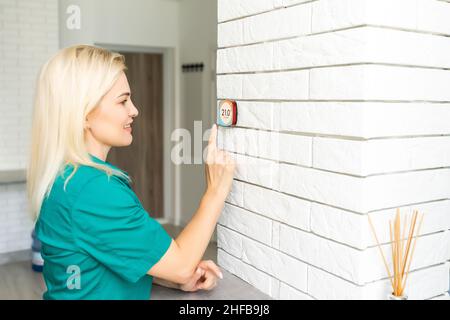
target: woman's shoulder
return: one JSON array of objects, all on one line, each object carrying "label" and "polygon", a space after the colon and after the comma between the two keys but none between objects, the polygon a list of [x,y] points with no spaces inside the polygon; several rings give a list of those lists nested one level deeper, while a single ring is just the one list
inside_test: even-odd
[{"label": "woman's shoulder", "polygon": [[73,204],[74,212],[81,212],[82,214],[76,214],[75,217],[79,222],[95,217],[104,216],[115,217],[133,214],[140,206],[140,202],[136,195],[127,181],[122,177],[115,175],[107,175],[104,171],[94,168],[88,168],[83,166],[79,168],[80,172],[78,179],[82,180],[81,182],[77,181],[78,186],[76,194],[73,198]]},{"label": "woman's shoulder", "polygon": [[[108,188],[113,188],[118,186],[122,186],[126,187],[129,186],[127,178],[110,173],[109,174],[105,171],[92,166],[67,164],[58,178],[57,184],[63,185],[66,184],[65,189],[68,192],[77,194],[88,187],[95,189],[99,189],[104,190]],[[119,169],[110,167],[118,172],[124,172]]]}]

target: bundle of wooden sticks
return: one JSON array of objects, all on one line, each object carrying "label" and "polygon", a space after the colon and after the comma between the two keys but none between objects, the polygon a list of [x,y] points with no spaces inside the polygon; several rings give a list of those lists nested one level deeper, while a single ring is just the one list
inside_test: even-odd
[{"label": "bundle of wooden sticks", "polygon": [[403,224],[403,230],[401,230],[401,218],[399,208],[397,210],[394,222],[389,221],[390,238],[392,259],[393,270],[392,274],[391,272],[377,236],[370,215],[368,215],[370,225],[380,252],[392,286],[392,295],[399,297],[404,295],[404,294],[412,259],[423,219],[423,214],[421,215],[417,230],[416,226],[417,219],[419,214],[417,210],[414,210],[410,224],[407,238],[405,238],[405,233],[407,229],[407,218],[404,219]]}]

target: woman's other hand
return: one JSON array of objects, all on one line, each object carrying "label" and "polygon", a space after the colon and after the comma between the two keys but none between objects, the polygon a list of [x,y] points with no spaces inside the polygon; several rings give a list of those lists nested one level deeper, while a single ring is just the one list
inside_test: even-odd
[{"label": "woman's other hand", "polygon": [[217,265],[211,260],[201,261],[198,265],[195,273],[193,274],[188,282],[180,286],[180,290],[188,292],[194,292],[198,290],[211,290],[218,285],[217,284],[218,278],[223,279],[222,273]]}]

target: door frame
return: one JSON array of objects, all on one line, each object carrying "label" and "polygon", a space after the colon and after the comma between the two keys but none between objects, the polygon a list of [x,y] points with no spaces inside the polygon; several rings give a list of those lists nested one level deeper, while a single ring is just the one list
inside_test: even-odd
[{"label": "door frame", "polygon": [[164,189],[163,194],[164,213],[163,218],[156,219],[160,224],[169,223],[178,225],[180,220],[179,195],[179,189],[180,173],[179,168],[172,163],[171,158],[171,135],[175,128],[179,128],[179,120],[180,108],[176,94],[177,87],[176,85],[177,73],[175,67],[177,58],[174,48],[169,48],[145,46],[134,46],[117,44],[95,43],[94,45],[116,52],[121,51],[135,53],[155,53],[163,55],[163,172],[163,177]]}]

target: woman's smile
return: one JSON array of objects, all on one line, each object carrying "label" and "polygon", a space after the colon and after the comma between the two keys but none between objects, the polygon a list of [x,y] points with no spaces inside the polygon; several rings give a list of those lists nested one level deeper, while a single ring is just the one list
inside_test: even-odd
[{"label": "woman's smile", "polygon": [[131,123],[130,123],[124,126],[124,130],[130,133],[131,135],[132,131]]}]

